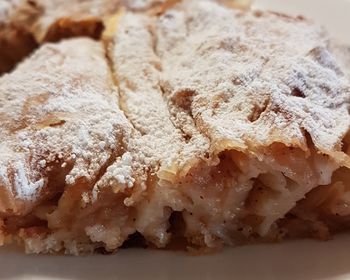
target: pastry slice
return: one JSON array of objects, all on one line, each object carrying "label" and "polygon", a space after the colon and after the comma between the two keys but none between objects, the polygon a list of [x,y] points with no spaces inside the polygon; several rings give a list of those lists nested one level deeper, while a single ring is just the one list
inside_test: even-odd
[{"label": "pastry slice", "polygon": [[[310,191],[320,185],[329,185],[332,181],[332,174],[339,168],[349,169],[349,157],[346,136],[349,130],[349,81],[340,69],[329,47],[329,40],[324,30],[305,20],[272,13],[238,13],[204,2],[196,8],[190,2],[165,15],[156,26],[159,33],[156,48],[163,61],[163,92],[172,103],[173,110],[184,110],[178,104],[186,96],[185,109],[192,116],[201,132],[211,139],[211,157],[229,159],[235,171],[230,171],[236,183],[236,189],[249,185],[247,195],[236,207],[229,210],[237,223],[234,227],[249,236],[256,234],[264,237],[273,233],[277,222],[285,216],[295,204]],[[222,216],[222,224],[228,220]],[[222,225],[224,233],[228,227]],[[220,210],[221,201],[217,206]]]},{"label": "pastry slice", "polygon": [[[75,204],[76,198],[74,194],[93,186],[110,163],[119,155],[123,153],[123,144],[130,131],[130,125],[118,106],[118,97],[106,59],[102,44],[88,39],[75,39],[56,44],[45,44],[29,58],[19,65],[15,71],[2,77],[0,81],[0,118],[1,122],[0,143],[0,215],[2,223],[1,232],[2,237],[21,235],[24,239],[46,233],[48,229],[46,218],[57,206],[58,200],[61,196],[66,196],[65,191],[69,190],[69,201]],[[71,211],[69,219],[77,219]]]},{"label": "pastry slice", "polygon": [[168,247],[176,238],[190,248],[208,248],[212,250],[228,245],[293,237],[307,237],[328,238],[331,233],[349,227],[349,214],[340,202],[347,200],[349,168],[348,134],[349,128],[349,82],[328,45],[328,36],[322,29],[305,20],[272,13],[250,12],[238,12],[208,1],[188,1],[170,8],[160,17],[129,13],[119,13],[109,30],[115,31],[106,38],[109,60],[119,92],[119,105],[134,128],[125,144],[125,152],[115,159],[94,186],[86,189],[66,190],[59,200],[58,207],[46,217],[48,224],[48,233],[24,238],[29,252],[50,252],[64,249],[67,253],[80,254],[101,248],[111,253],[136,233],[141,234],[145,241],[157,247]]},{"label": "pastry slice", "polygon": [[14,236],[24,243],[27,252],[43,253],[60,252],[75,254],[100,251],[113,252],[130,239],[141,235],[146,243],[158,247],[171,247],[174,240],[189,248],[215,250],[223,246],[293,237],[307,237],[328,238],[332,233],[349,227],[348,197],[350,172],[349,129],[350,82],[330,45],[328,34],[321,28],[306,20],[269,12],[237,11],[211,1],[192,1],[170,4],[160,13],[147,14],[120,12],[108,23],[104,46],[88,39],[80,39],[45,45],[13,72],[0,80],[1,102],[1,146],[0,171],[2,232],[4,237]]},{"label": "pastry slice", "polygon": [[[302,18],[294,18],[271,12],[238,12],[208,1],[185,1],[168,10],[158,18],[128,13],[119,17],[114,39],[109,44],[109,56],[114,67],[115,79],[119,86],[123,110],[142,136],[158,139],[142,152],[151,157],[162,155],[153,166],[147,160],[141,163],[142,169],[151,170],[146,178],[143,195],[148,202],[131,200],[138,213],[148,213],[136,217],[136,228],[149,241],[159,246],[165,246],[169,239],[169,232],[178,227],[190,246],[217,248],[225,244],[234,244],[256,240],[273,240],[294,235],[293,228],[286,226],[288,219],[293,216],[294,208],[311,191],[334,184],[341,184],[345,191],[350,187],[348,181],[350,161],[348,148],[350,83],[330,47],[328,35],[323,29]],[[337,228],[328,220],[324,220],[321,227],[304,227],[299,236],[315,236],[325,239],[324,228],[330,233]],[[166,107],[176,135],[181,132],[181,138],[173,136],[163,124],[165,117],[160,112]],[[340,223],[344,229],[349,226],[347,212],[343,212]],[[157,105],[146,112],[144,97]],[[130,149],[132,157],[139,160],[139,153]],[[118,180],[114,180],[114,188],[118,190]],[[149,224],[155,233],[145,230]],[[149,130],[155,125],[159,128],[155,131]]]}]

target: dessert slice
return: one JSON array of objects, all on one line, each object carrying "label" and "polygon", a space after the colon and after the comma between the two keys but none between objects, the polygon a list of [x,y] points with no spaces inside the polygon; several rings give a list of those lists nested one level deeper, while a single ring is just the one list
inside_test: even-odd
[{"label": "dessert slice", "polygon": [[[0,143],[0,215],[2,223],[1,237],[20,235],[25,239],[34,236],[45,235],[49,229],[45,218],[57,207],[57,200],[65,190],[69,190],[69,201],[76,202],[75,193],[93,186],[113,159],[123,153],[123,144],[130,131],[130,125],[118,107],[118,96],[105,57],[105,53],[102,44],[88,39],[75,39],[56,44],[47,44],[42,47],[10,74],[3,76],[0,80],[0,118],[1,122]],[[76,219],[75,214],[71,212],[70,219]]]},{"label": "dessert slice", "polygon": [[[161,149],[177,156],[167,155],[154,166],[143,163],[144,169],[152,169],[145,182],[143,197],[147,197],[147,203],[132,199],[132,205],[138,213],[147,213],[136,218],[136,227],[147,239],[159,246],[164,246],[169,239],[169,233],[164,229],[173,229],[168,220],[171,212],[176,213],[175,223],[182,224],[181,233],[193,246],[217,248],[224,244],[233,244],[262,239],[279,239],[281,235],[294,236],[292,228],[287,229],[283,224],[296,204],[314,189],[341,181],[345,189],[350,187],[347,179],[349,173],[350,161],[346,135],[349,130],[349,82],[332,53],[327,33],[321,28],[306,20],[268,12],[241,12],[228,9],[209,1],[186,1],[168,10],[159,17],[150,17],[128,13],[121,17],[116,29],[115,37],[109,45],[109,55],[113,63],[116,81],[120,88],[123,110],[142,135],[162,139],[172,134],[163,129],[160,121],[151,117],[161,115],[157,109],[149,109],[147,117],[143,112],[143,98],[154,98],[153,102],[167,108],[174,129],[181,132],[180,151],[173,151],[174,143],[169,140],[166,150],[162,141],[147,152],[161,155]],[[146,231],[147,223],[139,226],[140,221],[146,222],[148,217],[153,233]],[[161,91],[162,103],[157,101],[155,92]],[[301,235],[308,236],[311,229],[307,228]],[[155,125],[160,128],[152,132],[148,129]],[[328,231],[333,231],[332,224],[327,222]],[[114,180],[114,188],[118,190],[118,180]],[[343,228],[350,226],[344,218]],[[322,237],[323,229],[319,228],[318,236]]]},{"label": "dessert slice", "polygon": [[[331,233],[349,227],[348,197],[350,172],[349,129],[350,82],[332,50],[327,33],[307,20],[269,12],[241,12],[213,2],[192,0],[169,4],[161,13],[145,14],[120,11],[108,24],[104,51],[101,44],[87,39],[79,39],[46,45],[11,74],[0,79],[1,103],[1,146],[0,171],[2,236],[17,236],[25,245],[27,252],[61,252],[77,254],[102,250],[113,252],[136,234],[142,235],[146,242],[157,247],[171,246],[171,242],[178,239],[187,247],[216,249],[222,246],[300,236],[327,238]],[[15,83],[20,77],[22,84]]]}]

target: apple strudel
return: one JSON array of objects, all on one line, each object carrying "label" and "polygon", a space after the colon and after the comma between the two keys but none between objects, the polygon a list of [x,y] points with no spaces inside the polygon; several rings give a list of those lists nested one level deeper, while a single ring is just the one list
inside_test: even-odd
[{"label": "apple strudel", "polygon": [[121,10],[107,22],[104,44],[87,39],[73,39],[43,46],[12,73],[0,78],[1,155],[0,160],[1,229],[4,243],[12,237],[24,243],[27,252],[43,253],[62,252],[73,254],[91,253],[101,249],[111,253],[137,235],[141,235],[145,243],[161,248],[171,247],[173,241],[179,239],[187,248],[215,250],[223,246],[296,237],[311,237],[327,239],[332,233],[349,228],[350,136],[350,82],[344,66],[324,30],[306,19],[269,12],[235,10],[211,1],[193,1],[172,4],[159,13],[139,13]]}]

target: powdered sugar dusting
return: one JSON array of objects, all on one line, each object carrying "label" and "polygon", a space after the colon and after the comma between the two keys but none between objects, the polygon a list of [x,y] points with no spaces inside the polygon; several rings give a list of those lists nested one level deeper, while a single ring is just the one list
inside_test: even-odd
[{"label": "powdered sugar dusting", "polygon": [[[138,131],[131,140],[129,147],[135,160],[135,164],[140,164],[140,168],[146,167],[155,170],[159,167],[159,161],[171,163],[177,160],[177,156],[180,152],[183,141],[180,131],[175,128],[170,119],[170,115],[167,107],[162,97],[162,93],[159,84],[159,79],[161,64],[153,49],[153,37],[148,27],[151,23],[150,19],[144,16],[128,13],[119,24],[118,33],[110,50],[110,56],[114,63],[116,78],[119,82],[119,86],[122,103],[121,106],[129,120],[130,120]],[[133,50],[128,49],[131,45]]]},{"label": "powdered sugar dusting", "polygon": [[34,199],[35,197],[40,191],[44,186],[44,179],[42,178],[37,181],[31,183],[27,177],[27,176],[28,169],[27,171],[22,161],[15,162],[13,167],[15,171],[14,176],[14,186],[18,197],[23,198]]},{"label": "powdered sugar dusting", "polygon": [[[0,79],[0,117],[2,124],[2,130],[0,134],[1,143],[1,150],[6,150],[7,156],[2,156],[0,160],[1,171],[0,184],[0,191],[10,190],[17,199],[26,200],[28,204],[33,203],[39,198],[43,190],[50,185],[50,172],[67,172],[66,182],[73,185],[79,177],[92,182],[100,169],[108,160],[112,153],[118,153],[121,141],[126,137],[130,130],[129,124],[118,106],[118,99],[101,44],[88,39],[77,39],[63,42],[59,44],[49,44],[42,47],[29,59],[22,64],[12,74],[6,75]],[[13,171],[13,180],[10,175]],[[46,189],[46,193],[51,189]]]},{"label": "powdered sugar dusting", "polygon": [[91,195],[91,202],[93,203],[97,201],[100,190],[107,187],[108,188],[113,187],[115,192],[121,191],[125,191],[125,189],[129,189],[133,187],[136,180],[136,176],[135,171],[133,168],[133,158],[130,152],[125,152],[122,156],[117,158],[113,164],[108,167],[105,173],[101,178],[95,185],[92,190]]},{"label": "powdered sugar dusting", "polygon": [[328,46],[328,36],[324,30],[305,20],[267,12],[252,12],[244,13],[227,9],[209,1],[187,1],[164,14],[157,24],[157,49],[163,63],[163,71],[162,82],[169,100],[178,99],[183,91],[191,92],[189,110],[201,132],[209,135],[213,146],[220,146],[222,141],[227,141],[243,149],[263,146],[276,141],[307,150],[305,132],[309,133],[316,146],[323,152],[331,154],[335,150],[340,150],[342,139],[349,129],[350,121],[348,110],[350,94],[349,80],[344,77]]},{"label": "powdered sugar dusting", "polygon": [[[126,13],[118,24],[117,33],[108,51],[119,87],[120,105],[102,45],[87,39],[78,39],[44,46],[14,72],[0,79],[0,118],[2,130],[0,134],[0,191],[10,192],[14,198],[33,204],[50,184],[50,173],[64,172],[66,183],[72,185],[83,179],[88,184],[94,184],[100,170],[116,154],[116,160],[93,188],[91,200],[96,201],[101,187],[116,186],[125,190],[132,188],[139,176],[163,172],[175,173],[198,160],[207,158],[229,148],[254,152],[274,142],[279,142],[308,151],[307,133],[321,153],[341,152],[341,142],[350,125],[349,111],[350,85],[343,66],[339,65],[330,48],[327,33],[306,20],[270,13],[252,12],[244,13],[228,9],[213,2],[204,1],[185,1],[158,17],[130,13]],[[104,14],[97,7],[87,6],[82,14]],[[49,17],[48,25],[61,14],[52,13]],[[125,146],[127,153],[122,154],[121,143]],[[135,5],[143,5],[144,1],[135,1]],[[84,193],[84,201],[91,199]],[[118,107],[123,109],[128,121]]]},{"label": "powdered sugar dusting", "polygon": [[[109,166],[106,172],[107,173],[111,175],[111,179],[113,177],[118,185],[123,185],[129,188],[133,187],[133,182],[134,184],[135,180],[133,177],[132,162],[132,158],[131,153],[128,152],[124,153],[122,157],[116,160],[116,161],[113,165]],[[99,182],[100,185],[104,185],[106,183],[102,183],[103,179]],[[109,182],[110,185],[113,182]]]},{"label": "powdered sugar dusting", "polygon": [[350,80],[350,46],[348,45],[341,44],[335,41],[331,43],[331,48],[332,52],[335,56],[340,65],[341,69],[345,72],[347,76]]},{"label": "powdered sugar dusting", "polygon": [[127,0],[123,2],[125,2],[126,6],[133,10],[143,10],[148,9],[154,6],[166,3],[169,0]]},{"label": "powdered sugar dusting", "polygon": [[[131,137],[128,147],[133,158],[133,168],[156,171],[164,169],[175,173],[182,168],[186,169],[186,163],[193,163],[204,157],[205,152],[222,152],[222,143],[226,143],[226,148],[249,149],[253,152],[274,142],[281,142],[289,146],[296,146],[308,151],[306,132],[310,134],[315,144],[321,151],[330,153],[335,149],[339,149],[341,140],[349,128],[349,121],[347,109],[349,85],[328,48],[328,38],[324,30],[305,20],[271,13],[252,12],[244,13],[228,9],[210,1],[186,1],[169,10],[160,18],[130,13],[126,13],[118,24],[117,34],[109,50],[120,91],[122,108],[138,132]],[[113,173],[111,168],[105,176],[121,182],[122,176]]]}]

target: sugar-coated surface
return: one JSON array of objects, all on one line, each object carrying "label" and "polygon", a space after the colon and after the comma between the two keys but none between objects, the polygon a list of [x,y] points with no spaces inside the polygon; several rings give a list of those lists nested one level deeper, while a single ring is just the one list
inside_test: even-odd
[{"label": "sugar-coated surface", "polygon": [[53,45],[49,44],[44,46],[16,69],[16,71],[1,78],[0,83],[0,116],[1,122],[0,147],[1,153],[0,176],[1,191],[10,192],[17,199],[35,202],[46,192],[53,191],[46,188],[53,183],[49,181],[50,170],[55,169],[58,174],[65,169],[67,184],[74,184],[78,178],[84,177],[88,182],[93,181],[96,175],[112,154],[120,149],[121,140],[130,126],[118,106],[118,98],[105,57],[102,45],[89,39],[76,39]]},{"label": "sugar-coated surface", "polygon": [[[13,72],[0,79],[0,118],[3,130],[0,135],[0,185],[4,186],[0,198],[4,200],[2,213],[10,209],[21,214],[64,190],[53,210],[38,207],[35,216],[48,221],[49,233],[35,235],[30,227],[20,232],[29,252],[48,252],[65,250],[73,255],[91,251],[102,246],[109,251],[116,249],[133,233],[138,232],[148,241],[159,247],[167,246],[171,237],[171,213],[180,214],[185,227],[183,237],[200,247],[218,248],[224,244],[235,244],[236,238],[264,237],[279,238],[278,224],[308,192],[325,184],[339,191],[337,198],[330,204],[335,210],[345,196],[347,169],[343,168],[332,178],[333,172],[341,167],[350,167],[348,139],[344,139],[349,130],[350,85],[345,64],[337,61],[341,51],[335,54],[325,30],[302,18],[294,18],[270,12],[245,12],[229,9],[210,0],[174,2],[157,16],[144,13],[121,12],[113,19],[115,35],[107,34],[105,46],[87,39],[78,39],[44,46]],[[321,236],[327,236],[327,223],[313,230]],[[88,5],[87,14],[95,14]],[[349,212],[341,208],[336,214]]]}]

